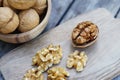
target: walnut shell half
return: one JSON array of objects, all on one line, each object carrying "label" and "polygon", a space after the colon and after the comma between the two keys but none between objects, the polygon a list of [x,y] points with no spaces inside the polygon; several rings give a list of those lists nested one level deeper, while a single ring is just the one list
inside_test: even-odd
[{"label": "walnut shell half", "polygon": [[89,21],[85,21],[85,22],[80,23],[77,25],[78,26],[74,28],[72,34],[72,42],[74,47],[84,48],[89,46],[93,44],[97,39],[99,31],[97,26],[93,23]]}]

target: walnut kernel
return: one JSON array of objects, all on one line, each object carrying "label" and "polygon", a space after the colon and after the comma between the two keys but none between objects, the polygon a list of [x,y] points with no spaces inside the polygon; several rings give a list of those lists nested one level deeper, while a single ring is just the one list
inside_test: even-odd
[{"label": "walnut kernel", "polygon": [[36,68],[33,68],[29,70],[25,73],[27,74],[24,74],[24,76],[22,80],[44,80],[44,78],[42,72],[40,71]]},{"label": "walnut kernel", "polygon": [[50,69],[46,72],[48,72],[48,76],[47,80],[68,80],[65,78],[69,76],[69,74],[64,68],[60,67],[54,67]]},{"label": "walnut kernel", "polygon": [[86,63],[88,59],[87,54],[86,56],[85,52],[80,52],[76,50],[74,53],[69,55],[67,62],[67,67],[70,68],[75,68],[77,72],[78,71],[82,71],[83,69],[86,65]]},{"label": "walnut kernel", "polygon": [[62,57],[62,49],[59,44],[58,46],[49,45],[47,48],[44,48],[37,52],[35,56],[33,57],[32,61],[34,66],[38,66],[39,68],[40,69],[44,72],[45,71],[54,64],[58,64],[60,61]]},{"label": "walnut kernel", "polygon": [[[80,23],[77,25],[77,27],[74,28],[72,33],[72,41],[74,45],[77,47],[78,46],[86,45],[90,43],[93,41],[96,40],[97,36],[98,36],[98,33],[99,31],[98,31],[98,27],[95,24],[89,21],[85,21],[85,22]],[[90,44],[91,45],[91,44]],[[89,46],[89,45],[88,45]],[[86,47],[87,47],[87,46]]]}]

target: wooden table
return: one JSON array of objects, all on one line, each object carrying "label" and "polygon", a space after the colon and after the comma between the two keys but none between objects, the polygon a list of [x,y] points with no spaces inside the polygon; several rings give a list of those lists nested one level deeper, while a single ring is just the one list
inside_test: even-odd
[{"label": "wooden table", "polygon": [[[43,33],[49,30],[62,23],[72,18],[85,12],[88,12],[97,8],[98,8],[102,7],[107,9],[108,10],[113,14],[115,18],[120,18],[120,0],[52,0],[52,5],[53,3],[52,7],[51,16],[49,20],[49,22],[46,28],[43,32]],[[0,41],[0,57],[4,56],[8,52],[13,49],[19,46],[20,45],[22,44],[13,44],[7,43]],[[115,80],[120,80],[120,76],[119,76],[115,78],[113,79]],[[1,78],[3,77],[2,76],[0,76],[0,80],[5,80]]]}]

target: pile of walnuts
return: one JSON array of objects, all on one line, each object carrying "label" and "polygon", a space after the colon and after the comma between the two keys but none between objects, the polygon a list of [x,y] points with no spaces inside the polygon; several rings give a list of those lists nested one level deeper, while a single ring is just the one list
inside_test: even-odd
[{"label": "pile of walnuts", "polygon": [[8,34],[14,32],[16,30],[17,30],[21,32],[26,32],[31,30],[37,26],[41,21],[41,17],[43,13],[44,13],[46,8],[47,8],[47,3],[46,5],[47,0],[0,0],[0,33],[4,34]]}]

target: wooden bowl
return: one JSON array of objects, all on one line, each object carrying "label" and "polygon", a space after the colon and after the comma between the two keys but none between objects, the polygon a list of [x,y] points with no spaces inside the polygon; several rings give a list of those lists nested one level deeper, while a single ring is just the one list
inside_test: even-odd
[{"label": "wooden bowl", "polygon": [[45,17],[44,18],[40,24],[38,26],[31,30],[27,32],[15,34],[0,34],[0,40],[10,43],[21,43],[26,42],[31,40],[40,34],[45,28],[48,22],[49,16],[50,18],[51,8],[51,0],[47,0],[48,2],[47,3],[48,5]]}]

